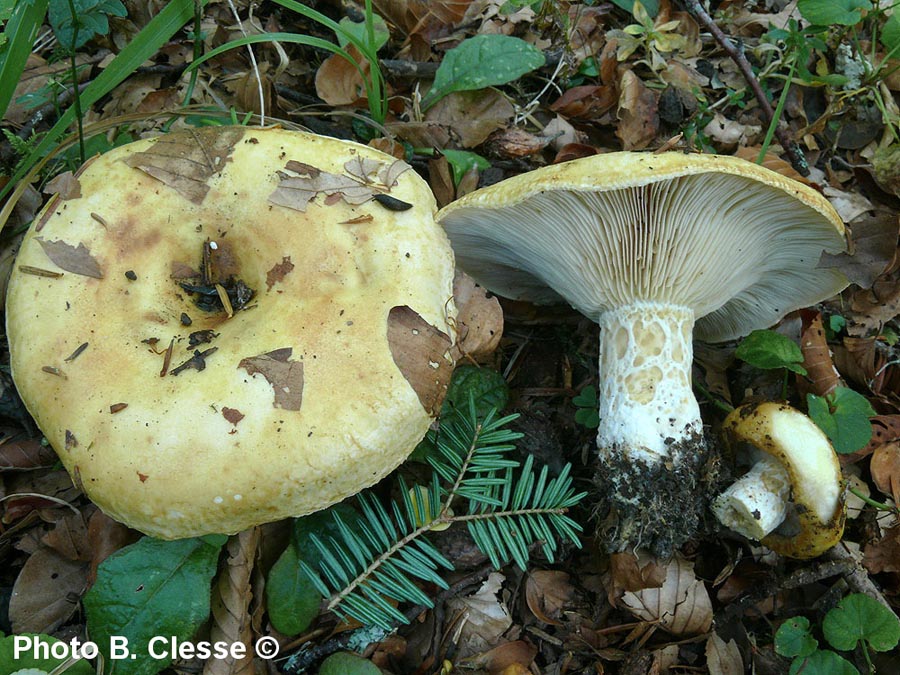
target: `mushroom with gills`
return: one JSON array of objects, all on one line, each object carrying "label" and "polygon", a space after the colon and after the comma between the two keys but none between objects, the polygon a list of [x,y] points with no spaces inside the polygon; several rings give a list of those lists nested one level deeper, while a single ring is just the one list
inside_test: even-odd
[{"label": "mushroom with gills", "polygon": [[704,500],[698,470],[707,453],[699,407],[691,389],[692,337],[714,342],[734,339],[775,322],[792,310],[813,304],[842,290],[848,282],[838,270],[817,268],[821,252],[838,253],[847,248],[842,221],[826,199],[812,188],[747,161],[725,156],[620,152],[600,155],[542,168],[475,191],[443,208],[437,215],[453,245],[458,265],[485,287],[504,297],[538,303],[567,302],[600,325],[598,398],[600,407],[598,482],[611,507],[605,527],[608,549],[618,551],[641,544],[664,556],[693,535]]},{"label": "mushroom with gills", "polygon": [[[10,283],[5,314],[13,377],[23,400],[79,487],[111,517],[153,536],[167,539],[239,531],[253,525],[319,510],[377,482],[403,461],[426,433],[440,407],[453,366],[456,314],[452,293],[455,267],[448,239],[433,218],[437,208],[427,184],[406,163],[359,144],[277,128],[213,127],[188,129],[122,146],[88,162],[76,178],[81,193],[54,196],[22,243]],[[400,201],[405,210],[384,207],[378,195]]]},{"label": "mushroom with gills", "polygon": [[788,405],[770,402],[743,406],[730,413],[723,424],[724,438],[736,461],[749,469],[741,477],[713,501],[712,511],[723,525],[751,539],[758,540],[779,554],[795,558],[815,558],[839,542],[845,523],[845,506],[840,463],[827,437],[811,419]]}]

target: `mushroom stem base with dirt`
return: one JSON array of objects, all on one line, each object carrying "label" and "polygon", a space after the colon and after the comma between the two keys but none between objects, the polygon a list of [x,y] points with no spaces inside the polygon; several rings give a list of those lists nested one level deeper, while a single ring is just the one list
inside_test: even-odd
[{"label": "mushroom stem base with dirt", "polygon": [[599,385],[598,390],[600,423],[598,434],[600,468],[598,479],[600,491],[610,508],[610,516],[605,524],[607,547],[614,551],[640,545],[650,548],[659,555],[666,556],[695,533],[702,504],[699,470],[706,457],[706,447],[698,405],[691,388],[693,312],[689,307],[659,302],[638,302],[606,311],[600,316]]}]

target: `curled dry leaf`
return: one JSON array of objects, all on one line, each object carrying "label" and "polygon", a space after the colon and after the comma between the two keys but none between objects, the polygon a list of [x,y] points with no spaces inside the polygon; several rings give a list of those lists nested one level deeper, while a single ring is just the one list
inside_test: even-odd
[{"label": "curled dry leaf", "polygon": [[443,127],[456,144],[454,147],[470,148],[480,145],[494,132],[504,126],[515,114],[515,109],[508,99],[495,89],[483,89],[474,91],[454,92],[439,100],[427,113],[425,122]]},{"label": "curled dry leaf", "polygon": [[637,592],[628,591],[623,595],[621,603],[636,617],[642,620],[655,623],[668,632],[677,636],[705,633],[711,625],[713,614],[710,597],[702,581],[698,580],[694,573],[692,563],[676,555],[665,567],[666,577],[661,588],[646,588]]},{"label": "curled dry leaf", "polygon": [[528,132],[523,129],[514,127],[497,130],[486,140],[485,147],[488,153],[503,159],[516,159],[530,156],[540,152],[549,145],[552,139],[551,137],[539,136]]},{"label": "curled dry leaf", "polygon": [[706,650],[707,666],[710,675],[742,675],[745,671],[739,648],[733,639],[726,642],[714,631],[706,642]]},{"label": "curled dry leaf", "polygon": [[896,573],[900,571],[900,524],[885,530],[881,539],[873,543],[867,544],[863,551],[863,559],[862,563],[870,573],[875,574],[890,572]]},{"label": "curled dry leaf", "polygon": [[0,443],[0,471],[27,470],[50,467],[57,461],[57,456],[51,447],[43,445],[38,439],[18,438],[13,437]]},{"label": "curled dry leaf", "polygon": [[98,509],[93,512],[88,523],[88,534],[91,556],[89,572],[87,577],[88,587],[92,586],[96,578],[98,566],[111,555],[122,548],[138,540],[141,534],[116,521],[115,521]]},{"label": "curled dry leaf", "polygon": [[821,313],[815,313],[811,318],[804,313],[800,344],[803,357],[803,366],[807,371],[809,382],[809,391],[818,396],[825,396],[833,391],[837,386],[843,386],[840,376],[833,363],[830,350],[826,338]]},{"label": "curled dry leaf", "polygon": [[557,570],[537,570],[528,575],[525,593],[528,607],[539,621],[553,625],[563,625],[559,619],[565,606],[572,601],[576,591],[570,581],[570,577],[567,573]]},{"label": "curled dry leaf", "polygon": [[207,659],[202,675],[254,675],[250,605],[252,599],[251,578],[260,538],[260,531],[257,526],[231,537],[225,547],[227,555],[212,591],[211,604],[212,621],[210,627],[210,640],[214,642],[221,641],[228,644],[243,644],[247,647],[244,658],[236,659],[230,656],[220,659]]},{"label": "curled dry leaf", "polygon": [[496,297],[488,298],[485,289],[475,284],[473,279],[458,269],[455,274],[453,293],[455,303],[457,307],[458,339],[457,347],[460,355],[476,358],[491,354],[498,346],[503,330],[503,311]]},{"label": "curled dry leaf", "polygon": [[666,568],[658,564],[655,560],[648,558],[640,559],[632,553],[624,553],[615,553],[610,556],[610,563],[607,582],[605,584],[609,603],[615,606],[626,591],[636,592],[649,588],[659,588],[665,580],[666,574]]},{"label": "curled dry leaf", "polygon": [[89,505],[84,511],[68,512],[54,524],[53,528],[42,537],[42,543],[49,548],[54,550],[68,560],[80,562],[89,562],[91,558],[91,548],[88,533],[88,520],[95,508]]},{"label": "curled dry leaf", "polygon": [[537,647],[523,640],[518,640],[510,642],[505,642],[460,664],[470,667],[482,668],[490,674],[509,675],[531,675],[529,668],[538,652]]}]

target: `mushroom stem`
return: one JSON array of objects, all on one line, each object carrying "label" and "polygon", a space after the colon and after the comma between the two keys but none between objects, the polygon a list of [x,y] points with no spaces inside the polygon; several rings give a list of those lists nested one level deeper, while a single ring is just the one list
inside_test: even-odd
[{"label": "mushroom stem", "polygon": [[698,404],[691,389],[692,335],[695,315],[690,308],[678,305],[650,302],[640,302],[604,312],[600,317],[599,388],[599,414],[598,445],[601,455],[608,452],[625,453],[632,459],[646,463],[657,463],[672,456],[673,444],[703,434]]},{"label": "mushroom stem", "polygon": [[604,312],[599,319],[601,329],[599,364],[600,368],[598,445],[600,469],[597,475],[598,490],[610,508],[609,517],[604,520],[605,540],[610,551],[620,551],[640,544],[662,557],[667,557],[695,531],[702,506],[700,467],[707,455],[698,405],[690,385],[694,315],[690,308],[672,304],[641,301]]},{"label": "mushroom stem", "polygon": [[750,539],[761,540],[780,525],[786,516],[787,504],[790,494],[790,476],[781,463],[776,459],[763,454],[749,471],[715,499],[711,507],[712,511],[723,525]]}]

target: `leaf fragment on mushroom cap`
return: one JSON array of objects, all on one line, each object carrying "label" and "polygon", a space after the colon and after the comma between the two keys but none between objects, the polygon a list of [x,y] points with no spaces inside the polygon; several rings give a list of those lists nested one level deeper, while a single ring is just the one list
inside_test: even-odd
[{"label": "leaf fragment on mushroom cap", "polygon": [[195,204],[201,204],[209,190],[208,180],[224,168],[236,144],[245,134],[245,127],[233,127],[225,129],[211,127],[174,132],[161,137],[146,151],[134,153],[123,160],[127,164],[162,182]]},{"label": "leaf fragment on mushroom cap", "polygon": [[453,363],[448,354],[451,344],[450,337],[430,324],[411,308],[407,306],[398,306],[391,309],[388,318],[387,337],[394,363],[415,392],[421,404],[432,417],[439,413],[453,370]]},{"label": "leaf fragment on mushroom cap", "polygon": [[99,279],[104,278],[99,264],[92,256],[88,248],[81,242],[76,247],[61,240],[49,241],[40,237],[34,238],[41,246],[45,253],[52,262],[62,269],[72,273]]},{"label": "leaf fragment on mushroom cap", "polygon": [[243,368],[251,375],[261,374],[273,388],[274,394],[274,407],[296,411],[301,409],[304,379],[302,362],[289,360],[292,354],[292,348],[286,347],[256,356],[244,358],[239,363],[238,368]]},{"label": "leaf fragment on mushroom cap", "polygon": [[292,271],[295,267],[291,260],[291,256],[284,256],[282,261],[276,264],[267,272],[266,279],[267,289],[270,290],[277,283],[282,282],[286,275]]}]

